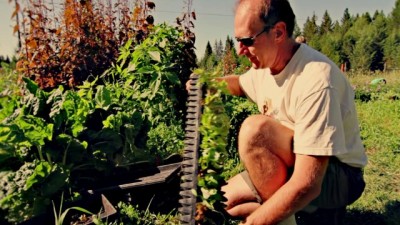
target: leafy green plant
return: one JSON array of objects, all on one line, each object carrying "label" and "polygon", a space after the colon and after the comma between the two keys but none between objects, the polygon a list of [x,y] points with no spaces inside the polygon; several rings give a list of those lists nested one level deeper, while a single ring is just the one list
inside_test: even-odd
[{"label": "leafy green plant", "polygon": [[241,124],[250,115],[259,113],[256,105],[246,98],[228,95],[226,95],[223,100],[226,106],[226,111],[230,120],[230,125],[228,139],[228,150],[229,158],[237,160],[239,159],[237,146],[239,145],[237,140]]},{"label": "leafy green plant", "polygon": [[181,137],[185,135],[181,125],[175,125],[175,124],[168,126],[164,123],[159,123],[155,128],[150,130],[147,134],[149,138],[146,145],[147,149],[152,152],[159,152],[159,157],[164,158],[175,153],[182,154],[183,146],[183,141]]},{"label": "leafy green plant", "polygon": [[63,225],[67,214],[70,210],[75,210],[86,214],[93,215],[91,212],[81,207],[70,207],[66,209],[63,211],[62,205],[63,203],[63,193],[61,196],[61,200],[59,208],[57,213],[56,208],[54,202],[52,202],[53,206],[53,210],[55,221],[54,225]]},{"label": "leafy green plant", "polygon": [[194,72],[200,75],[200,82],[205,83],[207,87],[207,92],[205,96],[201,121],[200,131],[202,138],[200,146],[201,150],[200,149],[198,180],[198,187],[196,193],[199,200],[197,211],[196,221],[200,223],[207,223],[208,219],[206,215],[209,210],[218,213],[223,210],[223,203],[224,198],[220,187],[226,182],[222,174],[224,170],[224,164],[227,158],[227,153],[226,149],[229,130],[229,119],[226,113],[224,104],[222,100],[222,94],[227,93],[226,82],[215,82],[213,79],[217,77],[217,72],[212,74],[206,73],[200,69]]},{"label": "leafy green plant", "polygon": [[[136,99],[139,107],[145,109],[141,112],[145,122],[141,131],[148,134],[148,138],[144,138],[135,142],[142,148],[146,148],[152,152],[156,151],[160,156],[181,150],[183,145],[182,143],[185,109],[185,102],[178,99],[186,98],[187,94],[184,90],[182,83],[186,82],[193,65],[189,63],[185,63],[181,60],[188,58],[183,55],[182,49],[187,48],[185,40],[183,38],[184,33],[166,24],[161,24],[154,27],[153,31],[140,45],[133,47],[132,42],[128,41],[122,49],[116,65],[107,72],[103,77],[109,83],[123,87],[122,92],[130,98]],[[158,145],[165,150],[159,151],[156,145]]]},{"label": "leafy green plant", "polygon": [[0,121],[12,114],[17,107],[18,107],[19,95],[18,76],[16,72],[14,63],[8,64],[4,62],[1,62],[0,71]]},{"label": "leafy green plant", "polygon": [[121,215],[119,220],[122,224],[137,225],[174,225],[179,224],[178,217],[172,212],[168,214],[154,214],[149,211],[149,207],[145,210],[140,210],[138,206],[128,204],[121,202],[117,204]]},{"label": "leafy green plant", "polygon": [[[20,171],[27,162],[31,162],[32,170],[25,178],[21,188],[5,193],[5,197],[0,200],[0,207],[7,212],[9,221],[19,222],[44,212],[49,208],[52,199],[56,198],[63,191],[69,190],[65,201],[72,201],[79,190],[90,188],[98,181],[114,174],[117,167],[123,167],[137,161],[146,160],[154,163],[157,158],[181,151],[183,135],[182,118],[184,113],[180,107],[180,103],[174,90],[183,89],[180,80],[185,74],[174,73],[179,67],[180,47],[184,48],[182,33],[164,24],[155,27],[154,33],[140,45],[133,48],[129,42],[121,52],[120,62],[104,74],[101,86],[96,78],[84,82],[74,90],[65,90],[63,86],[49,91],[41,89],[38,84],[27,78],[23,79],[24,87],[16,109],[0,122],[0,158],[4,171]],[[8,186],[17,186],[12,179],[7,179]],[[158,140],[162,140],[162,146],[155,146]]]}]

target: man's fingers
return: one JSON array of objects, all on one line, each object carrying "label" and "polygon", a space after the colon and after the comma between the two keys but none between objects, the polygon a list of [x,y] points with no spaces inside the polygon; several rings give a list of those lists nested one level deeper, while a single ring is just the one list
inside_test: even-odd
[{"label": "man's fingers", "polygon": [[189,79],[186,83],[186,89],[189,93],[190,90],[190,85],[191,87],[190,82],[190,81]]}]

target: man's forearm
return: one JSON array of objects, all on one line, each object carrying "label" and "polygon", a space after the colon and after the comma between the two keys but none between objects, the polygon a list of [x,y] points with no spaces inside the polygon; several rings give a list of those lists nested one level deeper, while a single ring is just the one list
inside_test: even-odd
[{"label": "man's forearm", "polygon": [[322,183],[329,161],[329,157],[325,156],[315,156],[301,155],[297,154],[293,173],[288,181],[273,194],[269,199],[265,199],[263,204],[251,214],[247,217],[245,225],[268,224],[275,224],[281,221],[305,207],[310,202],[320,194]]},{"label": "man's forearm", "polygon": [[315,188],[303,189],[299,189],[294,185],[288,182],[272,195],[271,198],[267,200],[256,210],[252,214],[248,216],[243,224],[246,225],[256,225],[260,224],[264,225],[271,224],[276,224],[292,215],[303,208],[319,194],[319,190]]},{"label": "man's forearm", "polygon": [[243,96],[244,94],[244,93],[241,88],[239,82],[239,75],[230,75],[222,77],[215,79],[218,81],[225,81],[227,84],[228,92],[229,90],[230,94],[237,96]]}]

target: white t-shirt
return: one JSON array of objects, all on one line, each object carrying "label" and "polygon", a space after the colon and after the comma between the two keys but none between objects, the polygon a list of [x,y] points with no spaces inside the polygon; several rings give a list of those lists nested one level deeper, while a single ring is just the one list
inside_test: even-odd
[{"label": "white t-shirt", "polygon": [[269,68],[263,69],[251,69],[239,77],[240,84],[247,97],[256,103],[260,112],[274,118],[294,131],[294,153],[299,154],[328,156],[335,156],[341,161],[355,167],[364,167],[367,163],[367,157],[361,140],[356,110],[354,100],[354,92],[349,82],[336,65],[324,55],[305,44],[301,45],[283,71],[276,75],[271,75]]}]

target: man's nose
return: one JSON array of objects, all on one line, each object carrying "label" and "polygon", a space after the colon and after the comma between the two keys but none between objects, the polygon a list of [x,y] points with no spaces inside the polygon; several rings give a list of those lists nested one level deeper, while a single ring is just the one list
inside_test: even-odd
[{"label": "man's nose", "polygon": [[238,55],[243,55],[248,56],[249,52],[248,47],[244,45],[240,42],[239,41]]}]

